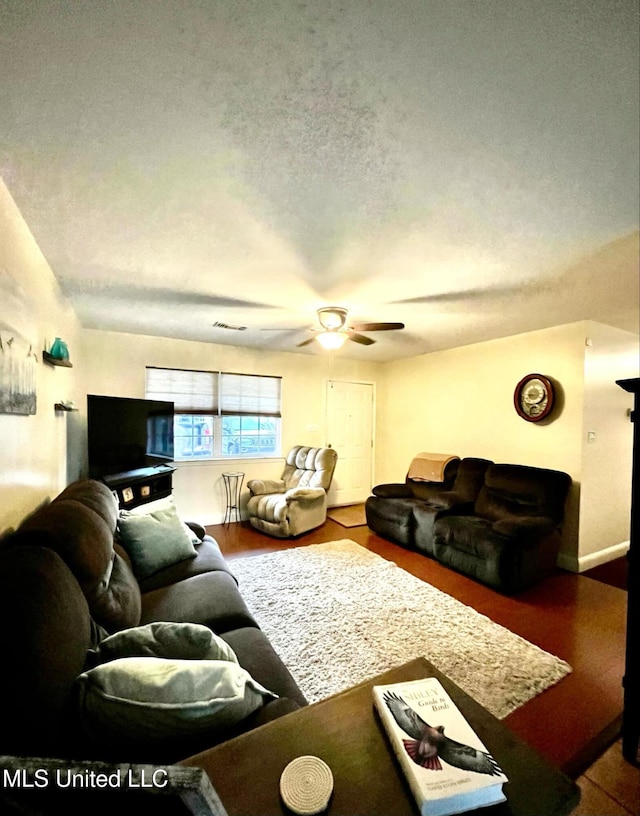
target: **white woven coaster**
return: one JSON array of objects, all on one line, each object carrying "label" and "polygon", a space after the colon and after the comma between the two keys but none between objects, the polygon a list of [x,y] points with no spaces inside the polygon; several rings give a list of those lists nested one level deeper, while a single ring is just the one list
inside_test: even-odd
[{"label": "white woven coaster", "polygon": [[290,762],[283,771],[280,780],[280,791],[283,802],[291,811],[301,816],[313,816],[320,813],[326,809],[333,790],[333,775],[328,765],[318,757],[312,756],[301,756]]}]

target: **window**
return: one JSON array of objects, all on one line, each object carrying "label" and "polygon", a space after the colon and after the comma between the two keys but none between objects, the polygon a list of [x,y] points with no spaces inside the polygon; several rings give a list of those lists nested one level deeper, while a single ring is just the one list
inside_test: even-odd
[{"label": "window", "polygon": [[174,420],[174,455],[176,459],[200,459],[213,457],[214,417],[210,415],[198,415],[176,414]]},{"label": "window", "polygon": [[277,420],[273,418],[254,415],[255,416],[224,416],[222,422],[222,450],[229,454],[242,455],[273,455],[279,448],[277,444],[278,433]]},{"label": "window", "polygon": [[146,368],[146,396],[150,399],[173,400],[175,407],[174,432],[175,460],[190,461],[236,457],[268,457],[280,454],[281,394],[281,378],[275,377],[231,373],[153,368]]}]

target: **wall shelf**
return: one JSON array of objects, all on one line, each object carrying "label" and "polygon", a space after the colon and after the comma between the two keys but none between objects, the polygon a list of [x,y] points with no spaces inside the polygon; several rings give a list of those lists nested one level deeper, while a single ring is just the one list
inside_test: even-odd
[{"label": "wall shelf", "polygon": [[64,360],[57,358],[53,357],[49,352],[43,350],[43,360],[53,366],[67,367],[72,368],[72,363],[68,360]]}]

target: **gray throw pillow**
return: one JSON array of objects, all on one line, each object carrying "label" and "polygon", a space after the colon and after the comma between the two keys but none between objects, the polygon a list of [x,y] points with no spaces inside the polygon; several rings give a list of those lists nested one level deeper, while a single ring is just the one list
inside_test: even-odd
[{"label": "gray throw pillow", "polygon": [[194,545],[200,544],[201,539],[182,519],[179,513],[172,496],[168,496],[150,501],[127,510],[123,510],[119,511],[120,515],[128,516],[131,515],[147,515],[160,510],[164,510],[168,508],[173,508],[180,518],[185,531]]},{"label": "gray throw pillow", "polygon": [[134,572],[139,580],[143,579],[163,568],[183,560],[197,556],[197,552],[191,539],[178,516],[175,507],[170,506],[147,514],[133,514],[125,511],[121,512],[118,523],[121,542],[130,556]]},{"label": "gray throw pillow", "polygon": [[158,657],[176,659],[191,659],[224,660],[237,663],[237,658],[232,648],[221,638],[204,625],[192,623],[166,622],[154,622],[123,630],[103,638],[97,646],[88,652],[85,668],[90,668],[115,659],[127,657]]},{"label": "gray throw pillow", "polygon": [[224,733],[277,695],[265,689],[236,663],[219,660],[175,660],[151,657],[120,658],[98,666],[80,675],[74,685],[77,710],[85,736],[98,743],[121,746],[151,746],[156,749],[162,745],[178,744],[181,740],[203,734]]}]

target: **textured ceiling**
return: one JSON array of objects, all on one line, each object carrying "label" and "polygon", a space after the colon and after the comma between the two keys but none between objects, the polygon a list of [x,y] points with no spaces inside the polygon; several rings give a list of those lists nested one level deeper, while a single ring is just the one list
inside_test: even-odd
[{"label": "textured ceiling", "polygon": [[[340,355],[383,361],[587,318],[638,332],[638,197],[639,109],[638,5],[635,1],[551,0],[355,0],[312,2],[289,0],[119,0],[100,2],[0,0],[0,173],[84,326],[285,350],[308,337],[317,307],[334,303],[349,307],[352,321],[404,321],[405,331],[379,333],[367,348],[348,342]],[[216,322],[247,328],[237,332],[211,326]],[[314,342],[300,353],[322,353]]]}]

